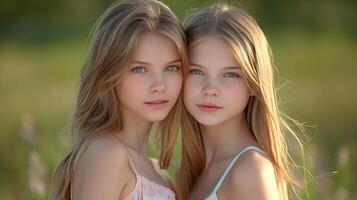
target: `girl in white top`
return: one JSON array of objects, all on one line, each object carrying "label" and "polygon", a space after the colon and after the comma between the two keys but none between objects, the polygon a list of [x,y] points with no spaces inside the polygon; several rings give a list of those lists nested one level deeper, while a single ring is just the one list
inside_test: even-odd
[{"label": "girl in white top", "polygon": [[[54,173],[54,186],[51,200],[71,199],[76,200],[118,200],[122,199],[139,200],[175,200],[175,195],[166,170],[170,162],[177,134],[180,126],[179,121],[182,108],[177,102],[180,97],[182,81],[182,66],[187,64],[186,42],[183,29],[179,21],[171,10],[164,4],[156,0],[121,0],[106,10],[96,25],[91,42],[90,50],[82,71],[78,98],[73,122],[74,144],[71,151],[60,163]],[[148,138],[154,122],[158,122],[160,156],[158,161],[148,158],[147,151]]]},{"label": "girl in white top", "polygon": [[288,157],[287,149],[283,132],[284,128],[289,129],[281,118],[277,103],[273,77],[273,69],[268,42],[255,20],[241,9],[224,5],[215,5],[200,10],[192,14],[184,24],[189,50],[189,67],[185,70],[184,91],[184,103],[187,109],[183,118],[182,159],[182,165],[178,172],[178,181],[181,199],[189,199],[196,200],[200,199],[219,200],[235,199],[248,200],[267,200],[288,199],[286,185],[292,181],[287,168]]}]

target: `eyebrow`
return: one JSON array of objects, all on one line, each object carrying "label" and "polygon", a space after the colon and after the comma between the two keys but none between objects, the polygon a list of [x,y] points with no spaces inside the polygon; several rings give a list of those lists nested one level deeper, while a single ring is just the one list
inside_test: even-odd
[{"label": "eyebrow", "polygon": [[241,69],[241,67],[239,66],[230,66],[222,68],[225,70],[236,69]]},{"label": "eyebrow", "polygon": [[[150,63],[142,61],[133,60],[131,63],[139,64],[146,65],[152,65]],[[165,64],[170,64],[178,62],[182,62],[182,60],[181,59],[178,59],[171,61]]]},{"label": "eyebrow", "polygon": [[[223,70],[237,69],[241,69],[241,67],[237,65],[238,66],[229,66],[223,67]],[[201,65],[194,63],[190,62],[189,64],[200,68],[206,68]]]}]

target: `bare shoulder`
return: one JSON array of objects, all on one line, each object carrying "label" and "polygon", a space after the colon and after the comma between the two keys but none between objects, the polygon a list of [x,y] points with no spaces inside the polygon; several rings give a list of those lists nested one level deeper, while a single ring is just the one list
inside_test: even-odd
[{"label": "bare shoulder", "polygon": [[174,185],[172,180],[167,170],[163,169],[161,169],[159,165],[159,161],[157,159],[153,158],[151,158],[152,161],[156,170],[159,174],[170,187],[173,187]]},{"label": "bare shoulder", "polygon": [[[128,154],[124,144],[119,141],[113,137],[109,136],[103,136],[96,139],[88,145],[87,149],[81,154],[79,161],[81,163],[91,163],[95,166],[101,166],[107,168],[111,168],[111,166],[119,167],[123,168],[127,167],[129,170],[128,161]],[[104,164],[112,164],[109,166],[104,166]]]},{"label": "bare shoulder", "polygon": [[75,199],[108,199],[119,198],[121,193],[129,178],[130,168],[128,164],[128,155],[125,146],[116,139],[110,136],[102,136],[91,142],[81,155],[76,166],[74,178],[72,184],[73,193],[72,194]]},{"label": "bare shoulder", "polygon": [[234,198],[243,199],[278,199],[278,193],[276,180],[275,175],[274,167],[272,163],[268,157],[264,154],[256,151],[250,151],[245,153],[240,157],[232,168],[227,179],[227,189],[229,194],[233,194]]}]

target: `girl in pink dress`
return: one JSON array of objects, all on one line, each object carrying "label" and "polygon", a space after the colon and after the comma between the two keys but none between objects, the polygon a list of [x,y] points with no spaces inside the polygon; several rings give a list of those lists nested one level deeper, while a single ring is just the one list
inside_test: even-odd
[{"label": "girl in pink dress", "polygon": [[[172,11],[164,4],[156,0],[122,0],[107,9],[97,23],[93,33],[89,53],[82,69],[78,98],[73,123],[74,144],[71,151],[59,164],[54,173],[52,200],[72,199],[77,200],[114,200],[126,199],[135,200],[139,199],[148,200],[171,200],[175,199],[174,189],[166,170],[170,162],[178,130],[182,107],[177,101],[181,101],[182,67],[187,64],[185,38],[182,26]],[[147,147],[149,135],[152,129],[159,133],[159,150],[160,154],[158,160],[147,158]]]}]

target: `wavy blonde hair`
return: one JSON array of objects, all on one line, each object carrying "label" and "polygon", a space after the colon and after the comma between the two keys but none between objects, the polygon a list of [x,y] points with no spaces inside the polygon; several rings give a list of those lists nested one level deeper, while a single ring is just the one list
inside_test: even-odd
[{"label": "wavy blonde hair", "polygon": [[[245,116],[249,127],[260,147],[268,154],[274,167],[275,171],[278,188],[281,199],[288,199],[287,184],[295,182],[288,169],[289,164],[293,162],[288,152],[285,133],[289,132],[297,139],[299,144],[301,144],[293,131],[283,118],[281,113],[278,108],[276,93],[274,84],[272,56],[270,47],[264,34],[255,20],[249,15],[237,7],[221,4],[217,4],[200,10],[194,13],[185,21],[184,26],[189,48],[198,42],[203,38],[209,36],[218,37],[224,40],[231,49],[234,55],[241,67],[248,86],[254,95],[250,99],[245,110]],[[187,198],[203,169],[205,165],[205,152],[202,137],[198,123],[186,110],[184,110],[182,122],[182,161],[177,178],[179,189],[180,199],[187,199]]]},{"label": "wavy blonde hair", "polygon": [[[118,131],[122,130],[123,126],[119,112],[118,95],[115,89],[116,84],[126,70],[126,65],[130,60],[134,49],[141,33],[150,31],[159,33],[171,39],[175,44],[182,60],[184,66],[187,64],[186,40],[183,28],[176,16],[169,8],[162,3],[156,0],[123,0],[116,3],[106,10],[96,23],[94,31],[91,38],[91,42],[88,55],[82,69],[81,74],[80,85],[72,127],[72,131],[74,138],[74,143],[71,151],[59,164],[55,170],[53,177],[53,192],[50,199],[55,200],[64,200],[70,199],[70,187],[76,164],[81,154],[93,140],[100,136],[114,131]],[[178,100],[168,115],[159,125],[160,150],[159,163],[161,168],[167,168],[171,159],[180,124],[176,119],[180,119],[183,107],[181,94]]]}]

